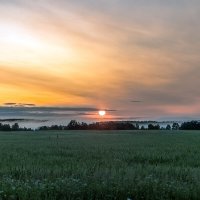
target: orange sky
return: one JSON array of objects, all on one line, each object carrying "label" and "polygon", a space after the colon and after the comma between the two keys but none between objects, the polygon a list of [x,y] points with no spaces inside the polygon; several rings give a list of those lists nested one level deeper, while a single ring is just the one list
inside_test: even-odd
[{"label": "orange sky", "polygon": [[98,1],[84,0],[68,1],[60,0],[56,1],[48,0],[29,1],[21,0],[2,0],[0,6],[0,105],[8,102],[31,103],[41,106],[88,106],[120,110],[119,115],[151,118],[170,116],[200,116],[199,110],[200,106],[199,101],[200,93],[198,88],[200,71],[199,62],[200,40],[200,28],[199,23],[200,3],[194,0],[188,1],[182,0],[162,2],[158,0],[125,1],[104,0]]}]

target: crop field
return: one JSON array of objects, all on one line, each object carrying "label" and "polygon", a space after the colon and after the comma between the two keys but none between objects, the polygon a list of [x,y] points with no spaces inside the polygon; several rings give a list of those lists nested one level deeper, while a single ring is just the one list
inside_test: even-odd
[{"label": "crop field", "polygon": [[181,199],[192,200],[200,198],[200,132],[196,131],[62,131],[47,131],[49,132],[0,132],[0,199],[23,200],[38,200],[42,199],[51,200],[60,200],[64,199],[75,200],[99,200],[104,199],[109,200],[113,199],[125,200],[129,199],[136,200],[164,200],[168,199],[177,200]]}]

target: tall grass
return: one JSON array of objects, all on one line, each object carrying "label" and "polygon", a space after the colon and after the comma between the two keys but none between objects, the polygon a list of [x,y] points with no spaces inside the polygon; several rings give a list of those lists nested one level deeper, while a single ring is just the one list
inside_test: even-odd
[{"label": "tall grass", "polygon": [[27,199],[34,200],[44,199],[48,200],[65,199],[75,200],[80,199],[129,199],[138,200],[143,199],[148,200],[185,199],[199,199],[200,195],[200,132],[194,132],[146,131],[75,131],[59,132],[53,131],[51,132],[26,132],[0,133],[0,199],[18,199],[23,200]]}]

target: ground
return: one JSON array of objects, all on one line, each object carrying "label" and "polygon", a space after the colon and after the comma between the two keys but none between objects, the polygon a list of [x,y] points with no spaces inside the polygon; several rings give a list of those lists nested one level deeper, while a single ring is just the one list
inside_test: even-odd
[{"label": "ground", "polygon": [[32,200],[46,199],[50,200],[75,199],[85,200],[96,199],[129,199],[138,200],[143,199],[148,200],[185,199],[199,199],[200,193],[200,131],[65,131],[61,132],[51,131],[43,132],[0,132],[0,199],[18,199],[23,200],[27,199]]}]

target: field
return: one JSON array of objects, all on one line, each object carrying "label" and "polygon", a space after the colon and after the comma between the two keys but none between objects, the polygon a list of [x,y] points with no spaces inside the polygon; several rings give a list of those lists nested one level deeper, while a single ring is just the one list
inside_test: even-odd
[{"label": "field", "polygon": [[128,199],[137,200],[143,199],[148,200],[180,199],[191,200],[200,198],[200,132],[164,131],[89,131],[44,132],[0,132],[0,199],[23,200],[25,199],[32,200],[46,199],[51,200],[60,200],[64,199],[77,200],[113,199],[126,200]]}]

